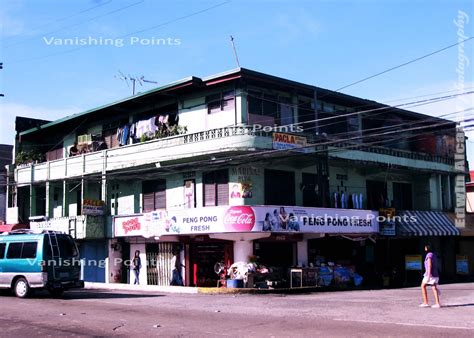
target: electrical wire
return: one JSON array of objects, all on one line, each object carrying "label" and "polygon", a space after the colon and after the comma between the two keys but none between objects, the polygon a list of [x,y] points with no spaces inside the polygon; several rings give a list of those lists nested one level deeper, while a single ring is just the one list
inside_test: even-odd
[{"label": "electrical wire", "polygon": [[3,47],[7,49],[14,46],[19,45],[37,38],[37,37],[42,35],[44,36],[49,35],[60,32],[67,29],[80,26],[86,23],[91,22],[104,17],[115,14],[135,6],[142,4],[145,0],[141,0],[136,2],[129,5],[123,6],[113,10],[88,19],[84,21],[67,26],[64,26],[58,29],[45,33],[41,33],[27,38],[18,42],[14,43],[5,46]]},{"label": "electrical wire", "polygon": [[[121,39],[141,33],[163,27],[176,22],[184,20],[188,18],[196,16],[214,9],[224,5],[232,1],[230,0],[225,1],[212,6],[207,7],[201,10],[190,13],[161,23],[153,26],[122,35],[113,39]],[[11,62],[8,63],[11,65],[18,64],[31,61],[35,61],[44,59],[77,51],[86,48],[95,47],[95,45],[86,45],[64,51],[49,54],[41,56],[23,59]]]}]

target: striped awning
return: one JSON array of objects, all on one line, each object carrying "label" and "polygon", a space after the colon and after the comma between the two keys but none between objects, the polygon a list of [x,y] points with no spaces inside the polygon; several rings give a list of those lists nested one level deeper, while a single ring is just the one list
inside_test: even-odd
[{"label": "striped awning", "polygon": [[459,230],[445,213],[440,211],[401,211],[396,214],[402,217],[397,217],[397,234],[401,236],[457,236],[461,234]]}]

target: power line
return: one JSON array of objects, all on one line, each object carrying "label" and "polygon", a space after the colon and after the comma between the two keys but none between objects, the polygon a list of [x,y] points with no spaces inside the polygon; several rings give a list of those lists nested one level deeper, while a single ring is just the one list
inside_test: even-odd
[{"label": "power line", "polygon": [[344,86],[337,89],[334,91],[339,91],[355,85],[361,83],[389,72],[403,67],[421,60],[431,56],[442,52],[446,50],[469,41],[474,38],[474,37],[469,37],[469,38],[459,41],[456,43],[447,46],[429,53],[398,65],[385,70],[370,76],[364,78],[360,80],[356,81]]},{"label": "power line", "polygon": [[[191,17],[204,13],[224,5],[232,1],[228,0],[223,2],[222,2],[212,6],[207,7],[201,10],[163,22],[159,24],[123,35],[115,38],[116,39],[120,39],[149,31],[155,29],[160,28],[173,23],[184,20]],[[9,64],[15,64],[44,59],[51,57],[73,52],[86,48],[95,47],[95,45],[85,45],[76,48],[64,51],[31,58],[24,59],[12,62]]]},{"label": "power line", "polygon": [[[85,9],[68,16],[53,20],[45,24],[32,28],[32,30],[36,30],[50,25],[56,23],[75,17],[92,10],[105,5],[109,4],[112,0],[108,0],[93,6]],[[4,39],[5,40],[7,40],[14,39],[18,34],[15,36],[11,36]]]},{"label": "power line", "polygon": [[48,35],[52,34],[71,28],[83,25],[83,24],[108,16],[141,4],[145,1],[141,0],[136,2],[129,5],[123,6],[116,9],[97,16],[88,19],[84,21],[67,26],[62,27],[56,30],[45,33],[41,33],[15,43],[14,43],[4,46],[4,48],[7,48],[25,43],[36,38],[40,35]]}]

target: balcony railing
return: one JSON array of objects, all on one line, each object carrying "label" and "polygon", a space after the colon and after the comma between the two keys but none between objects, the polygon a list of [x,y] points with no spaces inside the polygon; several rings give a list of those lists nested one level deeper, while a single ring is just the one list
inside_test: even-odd
[{"label": "balcony railing", "polygon": [[105,220],[104,216],[97,216],[84,215],[80,216],[62,217],[56,218],[52,218],[47,221],[35,222],[30,222],[30,228],[33,230],[48,230],[59,231],[70,235],[76,239],[101,239],[105,238]]},{"label": "balcony railing", "polygon": [[[250,127],[242,127],[230,126],[225,127],[169,137],[80,155],[52,161],[20,167],[16,169],[15,181],[19,184],[24,184],[52,180],[57,180],[93,174],[103,174],[111,171],[198,156],[215,154],[236,151],[272,149],[272,132],[257,131]],[[373,159],[375,162],[396,163],[401,159],[405,166],[418,168],[447,171],[451,170],[455,160],[446,157],[376,146],[368,146],[363,144],[340,142],[326,138],[318,139],[313,135],[306,135],[310,144],[327,144],[331,141],[329,148],[331,156],[356,160],[360,158],[367,159],[367,152],[379,155]],[[344,149],[354,151],[349,155]]]},{"label": "balcony railing", "polygon": [[246,127],[225,127],[205,131],[153,140],[85,154],[47,162],[20,167],[16,168],[16,183],[21,184],[28,184],[41,181],[56,180],[92,174],[99,174],[116,170],[185,158],[209,154],[213,154],[252,149],[272,149],[271,133],[256,132]]}]

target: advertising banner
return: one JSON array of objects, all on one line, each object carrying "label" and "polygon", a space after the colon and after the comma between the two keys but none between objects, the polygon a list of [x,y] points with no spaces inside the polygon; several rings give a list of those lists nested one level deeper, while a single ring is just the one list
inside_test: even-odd
[{"label": "advertising banner", "polygon": [[456,255],[456,273],[459,274],[464,275],[468,275],[469,273],[469,267],[468,260],[468,256],[464,255]]},{"label": "advertising banner", "polygon": [[378,212],[363,210],[353,210],[273,206],[219,206],[215,207],[176,210],[174,211],[159,210],[148,214],[115,218],[115,236],[140,236],[147,237],[168,235],[191,234],[258,232],[279,232],[283,233],[298,232],[303,233],[362,234],[379,233]]}]

